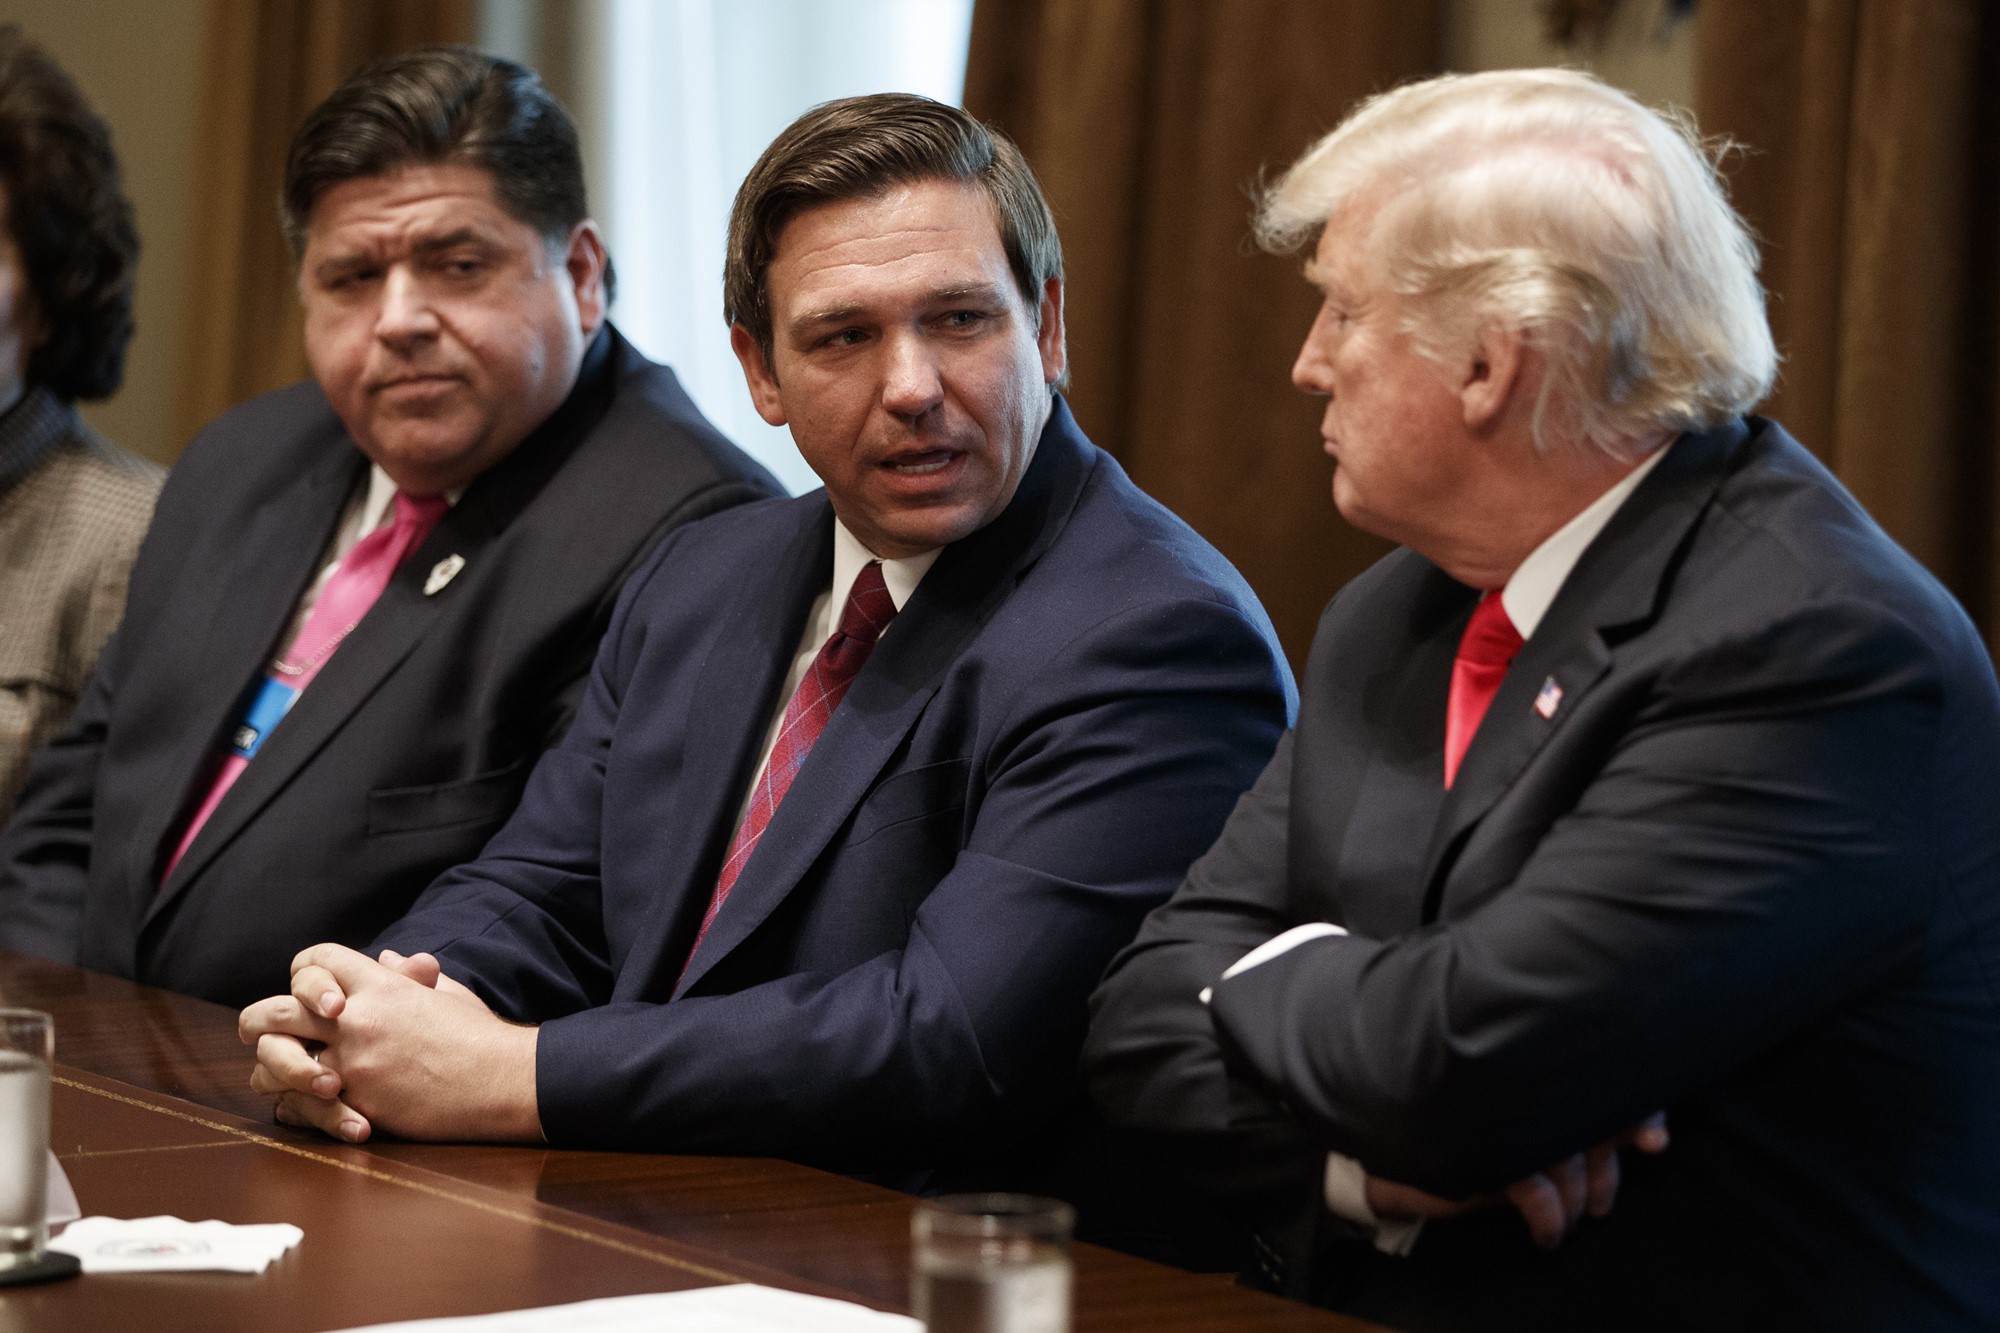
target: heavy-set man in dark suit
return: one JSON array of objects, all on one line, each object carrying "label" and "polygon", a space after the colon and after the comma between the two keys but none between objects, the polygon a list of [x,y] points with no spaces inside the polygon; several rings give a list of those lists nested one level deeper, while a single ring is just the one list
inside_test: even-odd
[{"label": "heavy-set man in dark suit", "polygon": [[445,868],[471,858],[513,809],[536,757],[565,731],[620,585],[668,529],[776,489],[769,477],[708,426],[667,369],[645,361],[605,321],[610,265],[586,207],[574,129],[531,71],[461,49],[426,49],[359,71],[303,123],[288,157],[284,215],[299,255],[306,347],[316,380],[251,400],[204,429],[172,472],[133,574],[128,609],[68,729],[39,755],[18,813],[0,839],[0,943],[239,1005],[283,984],[292,955],[317,940],[366,943]]},{"label": "heavy-set man in dark suit", "polygon": [[958,109],[891,94],[818,107],[778,137],[738,193],[726,287],[734,343],[761,414],[790,427],[825,491],[729,512],[674,534],[624,594],[574,729],[538,766],[520,809],[479,860],[445,876],[379,942],[381,962],[333,947],[302,954],[290,993],[247,1009],[242,1030],[259,1048],[254,1086],[280,1094],[278,1112],[354,1140],[378,1127],[417,1137],[537,1139],[568,1145],[782,1155],[919,1190],[1023,1183],[1057,1189],[1081,1090],[1075,1071],[1088,994],[1107,962],[1215,832],[1286,726],[1293,694],[1267,618],[1237,573],[1082,436],[1055,390],[1064,370],[1060,248],[1046,204],[1017,149]]},{"label": "heavy-set man in dark suit", "polygon": [[[1434,80],[1372,100],[1307,154],[1266,199],[1260,229],[1276,245],[1317,238],[1307,273],[1326,295],[1293,377],[1328,400],[1323,429],[1341,513],[1405,544],[1332,601],[1311,651],[1298,725],[1174,899],[1152,916],[1096,995],[1086,1061],[1112,1120],[1160,1138],[1258,1226],[1255,1280],[1404,1329],[1960,1329],[2000,1322],[2000,834],[2000,698],[1989,659],[1960,609],[1779,426],[1746,416],[1775,368],[1750,241],[1688,134],[1585,75],[1541,70]],[[1673,1141],[1622,1164],[1607,1144],[1664,1109]]]}]

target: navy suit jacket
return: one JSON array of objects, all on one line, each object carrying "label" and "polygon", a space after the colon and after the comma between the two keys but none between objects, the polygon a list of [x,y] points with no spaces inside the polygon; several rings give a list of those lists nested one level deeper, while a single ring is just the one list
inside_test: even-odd
[{"label": "navy suit jacket", "polygon": [[799,773],[697,952],[689,954],[810,605],[830,580],[833,514],[823,493],[733,510],[674,534],[625,592],[573,731],[537,766],[520,809],[477,862],[446,874],[376,946],[432,953],[506,1017],[540,1023],[537,1083],[543,1131],[559,1145],[783,1156],[916,1189],[1020,1182],[1081,1094],[1075,1069],[1088,995],[1106,963],[1213,837],[1284,731],[1295,695],[1268,619],[1238,573],[1082,437],[1059,399],[1015,498],[991,524],[945,549],[867,661]]},{"label": "navy suit jacket", "polygon": [[[1448,794],[1441,785],[1445,703],[1455,646],[1477,597],[1414,552],[1394,553],[1334,599],[1311,652],[1299,725],[1172,902],[1152,917],[1098,994],[1089,1052],[1095,1090],[1114,1120],[1162,1134],[1261,1225],[1261,1280],[1404,1329],[1975,1329],[2000,1323],[2000,695],[1989,658],[1960,609],[1781,428],[1754,421],[1679,440],[1588,549],[1507,674]],[[1618,1134],[1665,1108],[1674,1142],[1660,1158],[1626,1158],[1625,1186],[1609,1219],[1585,1221],[1557,1253],[1538,1252],[1510,1208],[1428,1226],[1408,1261],[1337,1243],[1317,1193],[1328,1148],[1358,1158],[1372,1172],[1454,1198],[1491,1190]],[[1253,945],[1311,920],[1343,924],[1352,934],[1308,943],[1224,982],[1218,975]]]},{"label": "navy suit jacket", "polygon": [[[477,480],[397,574],[220,803],[163,886],[157,869],[207,785],[220,749],[322,559],[351,495],[366,483],[368,465],[316,384],[305,383],[248,401],[203,429],[171,473],[133,570],[125,614],[66,730],[36,756],[21,803],[0,839],[0,944],[238,1006],[286,989],[291,956],[316,941],[362,944],[395,919],[443,869],[473,857],[514,807],[534,759],[566,729],[621,584],[667,529],[778,489],[767,473],[709,427],[669,370],[648,361],[608,327],[591,343],[575,389],[549,420]],[[451,554],[464,568],[434,596],[424,589],[431,568]]]}]

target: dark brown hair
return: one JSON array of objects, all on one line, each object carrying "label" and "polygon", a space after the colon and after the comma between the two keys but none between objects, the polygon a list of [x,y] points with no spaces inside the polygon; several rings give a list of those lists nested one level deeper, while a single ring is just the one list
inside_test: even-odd
[{"label": "dark brown hair", "polygon": [[[455,162],[481,168],[492,176],[497,201],[511,216],[535,229],[552,245],[560,245],[589,213],[581,157],[574,123],[532,69],[461,46],[429,46],[376,60],[354,72],[306,117],[293,138],[287,158],[280,205],[282,223],[295,257],[302,253],[313,206],[325,191],[348,180],[384,175],[406,166]],[[607,299],[615,287],[608,260],[604,278]]]},{"label": "dark brown hair", "polygon": [[732,208],[724,280],[725,318],[749,331],[770,362],[773,332],[767,281],[779,234],[797,213],[818,205],[872,196],[896,184],[927,180],[947,180],[979,185],[992,201],[1004,252],[1030,312],[1039,312],[1046,280],[1062,276],[1061,246],[1051,212],[1034,175],[1010,139],[955,107],[912,94],[876,94],[827,102],[808,111],[779,135],[758,160],[739,189]]},{"label": "dark brown hair", "polygon": [[109,131],[68,75],[14,24],[0,26],[0,185],[6,193],[6,223],[47,336],[29,355],[25,378],[67,401],[107,397],[119,387],[133,327],[133,297],[139,246],[132,207],[124,193]]}]

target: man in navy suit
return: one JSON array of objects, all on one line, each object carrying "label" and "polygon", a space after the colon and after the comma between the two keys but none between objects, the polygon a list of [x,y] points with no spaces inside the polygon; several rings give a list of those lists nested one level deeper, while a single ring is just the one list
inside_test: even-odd
[{"label": "man in navy suit", "polygon": [[[1111,970],[1096,1003],[1087,1054],[1096,1094],[1115,1122],[1159,1136],[1258,1227],[1257,1281],[1403,1329],[1972,1329],[2000,1323],[2000,932],[2000,695],[1989,658],[1960,609],[1778,425],[1748,416],[1776,368],[1750,241],[1692,135],[1582,73],[1512,71],[1411,85],[1367,104],[1300,160],[1269,196],[1261,222],[1273,244],[1315,243],[1306,272],[1326,297],[1294,368],[1295,383],[1328,399],[1323,426],[1337,506],[1351,521],[1404,543],[1329,605],[1309,659],[1299,721],[1212,849]],[[1604,1145],[1664,1108],[1674,1141],[1623,1166]],[[1538,1248],[1511,1210],[1479,1208],[1504,1193],[1537,1223]]]},{"label": "man in navy suit", "polygon": [[1065,369],[1059,240],[1038,187],[1014,146],[952,107],[886,94],[818,107],[774,141],[737,196],[726,280],[733,341],[761,415],[789,427],[826,490],[705,520],[668,540],[626,589],[573,730],[537,767],[519,812],[476,862],[444,875],[367,956],[327,946],[300,955],[290,993],[246,1009],[242,1028],[280,1115],[355,1141],[372,1131],[632,1149],[775,1154],[917,1189],[1048,1181],[1082,1106],[1075,1069],[1089,992],[1110,958],[1212,837],[1285,728],[1294,695],[1266,616],[1234,570],[1082,436],[1056,391]]}]

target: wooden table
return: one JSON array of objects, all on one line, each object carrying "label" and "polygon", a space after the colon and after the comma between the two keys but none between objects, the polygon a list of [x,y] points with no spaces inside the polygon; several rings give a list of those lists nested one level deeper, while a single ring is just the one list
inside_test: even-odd
[{"label": "wooden table", "polygon": [[[52,1144],[88,1214],[297,1222],[307,1238],[263,1274],[105,1275],[39,1287],[0,1288],[0,1333],[116,1329],[309,1332],[391,1320],[492,1311],[729,1282],[756,1282],[907,1311],[908,1196],[784,1161],[378,1141],[359,1148],[271,1124],[265,1099],[247,1090],[248,1054],[235,1038],[235,1011],[109,977],[0,951],[0,1004],[51,1011],[57,1029]],[[1361,1333],[1372,1326],[1089,1245],[1075,1247],[1077,1333],[1333,1330]]]}]

